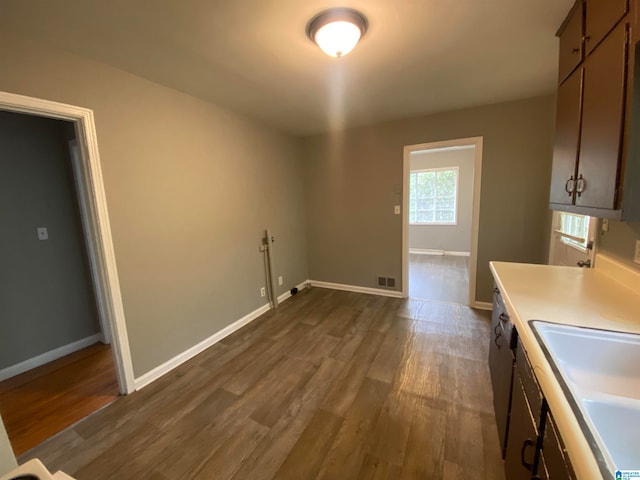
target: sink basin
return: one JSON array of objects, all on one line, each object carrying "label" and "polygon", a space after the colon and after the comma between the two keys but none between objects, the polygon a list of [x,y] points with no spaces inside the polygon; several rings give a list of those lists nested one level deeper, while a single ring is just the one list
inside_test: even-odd
[{"label": "sink basin", "polygon": [[531,325],[553,369],[571,404],[602,470],[610,475],[617,470],[640,470],[640,431],[638,427],[640,423],[640,335],[563,325],[540,321],[531,321]]}]

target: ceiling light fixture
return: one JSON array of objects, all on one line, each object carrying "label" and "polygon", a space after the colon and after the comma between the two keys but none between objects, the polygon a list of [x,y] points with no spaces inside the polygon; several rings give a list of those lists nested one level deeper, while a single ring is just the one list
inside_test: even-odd
[{"label": "ceiling light fixture", "polygon": [[349,53],[357,44],[361,37],[365,34],[368,24],[366,17],[359,12],[349,8],[334,8],[322,12],[313,17],[307,25],[306,31],[309,38],[317,44],[327,55],[339,58]]}]

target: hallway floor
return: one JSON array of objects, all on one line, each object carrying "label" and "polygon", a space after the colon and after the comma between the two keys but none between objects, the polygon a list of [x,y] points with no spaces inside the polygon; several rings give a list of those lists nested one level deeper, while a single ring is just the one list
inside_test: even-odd
[{"label": "hallway floor", "polygon": [[409,254],[409,297],[426,300],[468,305],[469,299],[469,257],[462,256]]},{"label": "hallway floor", "polygon": [[16,456],[20,455],[80,420],[115,400],[119,394],[114,364],[110,346],[99,343],[91,346],[47,364],[1,382],[0,383],[0,413]]}]

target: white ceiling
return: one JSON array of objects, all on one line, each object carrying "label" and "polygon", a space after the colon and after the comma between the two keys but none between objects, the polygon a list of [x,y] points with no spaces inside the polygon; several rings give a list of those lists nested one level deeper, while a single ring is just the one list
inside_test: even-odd
[{"label": "white ceiling", "polygon": [[[293,134],[302,135],[355,125],[529,97],[553,92],[557,73],[557,47],[556,31],[574,0],[296,0],[0,0],[0,27],[97,60],[245,114]],[[348,6],[362,11],[369,19],[369,30],[353,52],[340,60],[328,57],[304,35],[307,22],[317,12],[332,6]]]}]

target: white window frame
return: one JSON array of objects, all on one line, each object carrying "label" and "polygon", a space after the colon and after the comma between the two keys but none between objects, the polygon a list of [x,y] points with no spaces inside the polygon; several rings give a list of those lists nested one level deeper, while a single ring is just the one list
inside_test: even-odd
[{"label": "white window frame", "polygon": [[[410,181],[411,175],[420,173],[453,170],[455,171],[455,180],[454,203],[454,218],[453,222],[413,222],[409,221],[409,225],[414,226],[457,226],[458,222],[459,178],[459,166],[455,165],[455,166],[411,170],[409,177],[409,190],[411,182]],[[409,220],[411,217],[411,210],[410,212],[411,204],[410,200],[411,198],[411,191],[409,191]],[[437,191],[436,196],[437,198]]]}]

